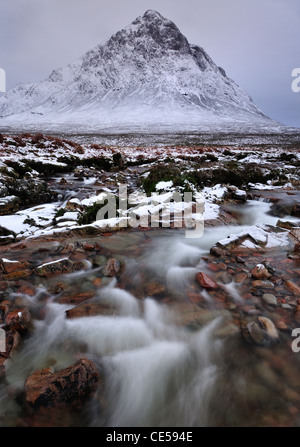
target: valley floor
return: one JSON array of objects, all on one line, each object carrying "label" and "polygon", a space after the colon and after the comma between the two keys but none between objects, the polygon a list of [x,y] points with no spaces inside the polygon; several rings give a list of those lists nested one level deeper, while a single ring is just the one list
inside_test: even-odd
[{"label": "valley floor", "polygon": [[168,137],[168,144],[161,142],[162,136],[131,138],[127,136],[74,136],[70,137],[21,134],[0,136],[0,420],[1,426],[98,426],[115,427],[282,426],[300,426],[299,333],[300,329],[300,147],[297,137],[219,137],[213,141],[194,136]]}]

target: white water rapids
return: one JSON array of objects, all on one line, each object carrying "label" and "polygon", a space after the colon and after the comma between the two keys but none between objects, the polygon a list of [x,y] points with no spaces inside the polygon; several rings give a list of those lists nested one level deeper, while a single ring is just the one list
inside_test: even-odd
[{"label": "white water rapids", "polygon": [[[148,297],[142,302],[131,293],[118,288],[114,282],[98,291],[97,301],[105,303],[109,302],[117,307],[119,316],[97,316],[66,319],[64,311],[72,307],[48,301],[45,310],[45,318],[35,321],[33,334],[26,340],[21,350],[14,358],[7,372],[6,380],[7,384],[0,389],[0,419],[9,413],[12,418],[18,415],[20,410],[17,403],[10,398],[10,389],[22,388],[28,375],[38,369],[53,365],[56,371],[74,363],[74,356],[90,358],[99,367],[105,379],[103,391],[106,404],[104,411],[99,403],[101,399],[96,396],[85,408],[85,424],[92,426],[127,427],[148,426],[179,426],[186,427],[211,425],[224,420],[228,405],[227,425],[238,420],[237,411],[230,410],[232,403],[224,396],[228,390],[226,363],[230,342],[217,335],[224,326],[223,314],[214,310],[213,302],[210,308],[208,295],[207,324],[202,324],[195,332],[178,323],[178,316],[174,315],[173,309]],[[204,262],[200,260],[214,243],[232,233],[238,233],[247,226],[208,228],[201,239],[188,240],[176,233],[170,237],[159,236],[144,255],[142,261],[153,273],[153,277],[164,279],[170,292],[181,302],[184,289]],[[270,205],[262,202],[254,202],[247,209],[249,223],[274,223],[278,219],[266,214]],[[247,381],[243,375],[230,378],[237,388],[229,396],[248,392]],[[138,264],[133,261],[127,273],[134,275]],[[39,297],[26,297],[32,305],[37,305]],[[238,287],[231,291],[239,300]]]}]

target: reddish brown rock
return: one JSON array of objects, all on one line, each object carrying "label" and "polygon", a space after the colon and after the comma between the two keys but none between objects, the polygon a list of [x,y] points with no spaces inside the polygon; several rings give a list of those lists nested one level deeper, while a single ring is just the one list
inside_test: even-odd
[{"label": "reddish brown rock", "polygon": [[95,291],[90,291],[86,292],[80,292],[76,294],[68,294],[61,296],[58,300],[59,303],[62,304],[79,304],[92,298],[95,296]]},{"label": "reddish brown rock", "polygon": [[0,291],[4,291],[8,286],[8,285],[7,281],[0,280]]},{"label": "reddish brown rock", "polygon": [[73,308],[66,311],[66,317],[72,319],[72,318],[76,318],[92,316],[100,315],[111,316],[117,315],[117,311],[114,307],[104,304],[95,302],[87,303],[86,304],[85,302]]},{"label": "reddish brown rock", "polygon": [[219,287],[219,285],[215,282],[213,278],[210,277],[210,276],[203,272],[199,272],[196,276],[196,279],[199,285],[204,288],[211,289],[215,289]]},{"label": "reddish brown rock", "polygon": [[24,270],[16,271],[6,274],[5,277],[8,280],[13,280],[26,279],[30,277],[32,273],[32,271],[27,269],[28,270]]},{"label": "reddish brown rock", "polygon": [[256,288],[260,288],[264,289],[264,288],[268,289],[272,289],[274,288],[274,284],[270,281],[264,280],[256,280],[252,282],[252,286]]},{"label": "reddish brown rock", "polygon": [[218,265],[220,269],[225,271],[226,269],[227,271],[227,265],[226,264],[221,262],[221,263],[218,264]]},{"label": "reddish brown rock", "polygon": [[300,297],[300,287],[296,284],[293,282],[289,280],[288,279],[285,283],[286,288],[295,296]]},{"label": "reddish brown rock", "polygon": [[23,271],[28,269],[29,265],[29,263],[27,262],[22,262],[11,260],[7,260],[9,259],[2,258],[0,262],[0,268],[4,273],[8,274],[19,271],[23,270]]},{"label": "reddish brown rock", "polygon": [[248,278],[248,274],[244,272],[241,272],[237,273],[234,277],[234,281],[237,283],[241,283],[247,279]]},{"label": "reddish brown rock", "polygon": [[102,278],[98,277],[94,279],[93,284],[97,287],[99,287],[100,286],[102,282]]},{"label": "reddish brown rock", "polygon": [[36,288],[31,284],[29,282],[23,281],[25,282],[20,281],[19,286],[18,293],[30,296],[34,296],[36,292]]},{"label": "reddish brown rock", "polygon": [[187,292],[187,295],[189,302],[194,304],[201,303],[205,301],[202,295],[198,293],[194,292]]},{"label": "reddish brown rock", "polygon": [[272,276],[266,267],[262,264],[258,264],[252,269],[251,273],[253,277],[259,280],[262,280],[270,278]]},{"label": "reddish brown rock", "polygon": [[86,251],[93,251],[95,249],[94,245],[86,243],[83,245],[83,249]]},{"label": "reddish brown rock", "polygon": [[25,383],[25,396],[27,404],[34,407],[43,407],[66,406],[76,407],[81,405],[83,401],[89,397],[95,390],[100,383],[100,376],[95,365],[89,359],[81,359],[75,364],[60,371],[54,374],[50,368],[39,370],[28,377]]},{"label": "reddish brown rock", "polygon": [[219,265],[215,263],[209,263],[208,266],[209,269],[216,272],[217,271],[219,270]]},{"label": "reddish brown rock", "polygon": [[300,242],[300,227],[294,227],[296,228],[292,228],[289,233],[290,238],[292,239],[294,243],[299,244]]},{"label": "reddish brown rock", "polygon": [[20,332],[24,331],[29,328],[31,321],[31,316],[29,310],[25,308],[21,308],[23,309],[17,309],[12,311],[7,314],[6,319],[6,325],[10,327],[12,329],[16,330]]},{"label": "reddish brown rock", "polygon": [[104,268],[103,273],[104,276],[111,277],[116,276],[119,272],[121,267],[120,266],[120,262],[114,258],[109,258]]},{"label": "reddish brown rock", "polygon": [[166,292],[166,287],[161,283],[157,281],[153,280],[145,284],[144,289],[145,289],[145,293],[150,296],[157,295],[161,294]]}]

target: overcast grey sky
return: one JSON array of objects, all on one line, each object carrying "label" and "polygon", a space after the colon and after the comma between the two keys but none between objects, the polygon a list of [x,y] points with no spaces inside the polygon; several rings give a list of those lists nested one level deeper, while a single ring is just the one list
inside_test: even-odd
[{"label": "overcast grey sky", "polygon": [[5,69],[7,78],[7,89],[14,87],[18,82],[34,82],[43,79],[54,69],[71,63],[90,49],[108,39],[112,34],[125,27],[148,9],[154,9],[175,23],[190,42],[202,46],[212,58],[216,64],[223,67],[229,76],[248,92],[260,109],[272,118],[289,125],[300,127],[300,93],[294,93],[291,88],[292,80],[292,70],[300,66],[300,0],[95,0],[0,0],[0,67]]}]

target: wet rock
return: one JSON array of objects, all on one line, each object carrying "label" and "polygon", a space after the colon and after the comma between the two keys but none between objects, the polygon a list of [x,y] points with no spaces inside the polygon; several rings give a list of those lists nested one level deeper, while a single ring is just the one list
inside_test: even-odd
[{"label": "wet rock", "polygon": [[282,303],[281,306],[283,309],[289,310],[293,310],[293,307],[287,303]]},{"label": "wet rock", "polygon": [[145,293],[150,296],[158,295],[162,294],[166,292],[166,288],[163,284],[158,281],[154,280],[147,282],[144,287]]},{"label": "wet rock", "polygon": [[96,266],[101,266],[105,264],[106,264],[107,260],[107,258],[103,255],[97,255],[93,257],[93,264],[98,265]]},{"label": "wet rock", "polygon": [[227,266],[225,263],[222,262],[218,264],[218,266],[221,270],[226,271],[228,267]]},{"label": "wet rock", "polygon": [[259,280],[267,279],[271,277],[272,276],[271,274],[266,267],[262,264],[258,264],[252,269],[251,273],[253,277]]},{"label": "wet rock", "polygon": [[188,297],[189,302],[194,303],[194,304],[201,303],[205,302],[205,298],[200,294],[194,291],[187,291],[186,293],[187,299]]},{"label": "wet rock", "polygon": [[263,294],[262,299],[266,304],[273,306],[277,306],[277,298],[272,294],[265,293],[267,294]]},{"label": "wet rock", "polygon": [[215,279],[223,284],[228,284],[232,282],[232,276],[226,271],[220,271],[215,275]]},{"label": "wet rock", "polygon": [[96,302],[92,302],[86,303],[85,302],[71,309],[66,311],[66,317],[70,319],[75,318],[94,316],[98,315],[109,316],[113,316],[118,314],[117,310],[115,307],[105,304]]},{"label": "wet rock", "polygon": [[215,272],[219,271],[219,264],[215,263],[209,263],[207,266],[209,269]]},{"label": "wet rock", "polygon": [[269,339],[273,341],[277,341],[279,338],[279,336],[276,328],[273,322],[268,318],[261,316],[260,317],[259,315],[258,320],[263,328],[266,332]]},{"label": "wet rock", "polygon": [[95,246],[91,244],[85,243],[84,242],[83,249],[86,251],[91,251],[95,250]]},{"label": "wet rock", "polygon": [[19,332],[22,332],[28,329],[32,321],[31,316],[29,311],[26,307],[21,309],[17,309],[12,311],[7,314],[6,319],[6,325],[15,330]]},{"label": "wet rock", "polygon": [[190,303],[186,302],[172,302],[167,304],[170,311],[172,322],[181,326],[185,326],[192,330],[197,330],[199,329],[216,318],[223,317],[225,321],[232,322],[232,317],[230,312],[226,310],[215,310],[203,309],[195,304]]},{"label": "wet rock", "polygon": [[277,221],[276,226],[284,229],[290,230],[295,227],[298,226],[298,225],[293,222],[287,221],[278,220],[278,223]]},{"label": "wet rock", "polygon": [[5,275],[5,278],[8,280],[15,280],[26,279],[30,277],[32,273],[32,271],[30,270],[21,270],[19,271],[15,271]]},{"label": "wet rock", "polygon": [[200,272],[196,274],[196,279],[199,285],[204,288],[207,289],[214,289],[219,288],[219,285],[215,282],[213,278],[210,277],[210,276],[203,272]]},{"label": "wet rock", "polygon": [[265,317],[260,316],[256,319],[259,321],[253,321],[246,323],[242,323],[241,328],[241,332],[245,340],[250,343],[262,346],[268,346],[271,344],[279,341],[279,336],[276,328],[274,324],[270,319]]},{"label": "wet rock", "polygon": [[83,260],[74,262],[72,261],[73,262],[72,271],[73,272],[87,270],[90,266],[91,265],[90,262],[84,259]]},{"label": "wet rock", "polygon": [[298,202],[296,201],[291,200],[290,202],[280,201],[272,205],[271,209],[269,211],[271,215],[280,217],[284,217],[288,215],[297,216],[295,217],[300,217],[300,206]]},{"label": "wet rock", "polygon": [[215,256],[222,257],[227,255],[228,253],[227,249],[223,247],[216,245],[210,249],[210,253]]},{"label": "wet rock", "polygon": [[93,291],[80,292],[71,294],[69,293],[63,294],[57,301],[61,304],[78,304],[91,299],[95,296],[96,291],[92,290]]},{"label": "wet rock", "polygon": [[296,227],[292,229],[291,229],[289,233],[289,237],[292,239],[295,244],[300,243],[300,227]]},{"label": "wet rock", "polygon": [[219,241],[210,250],[211,254],[220,256],[221,255],[231,254],[240,255],[262,254],[274,246],[291,247],[291,242],[286,237],[286,231],[280,228],[269,225],[261,225],[257,224],[251,227],[250,227],[238,234],[231,235],[225,239]]},{"label": "wet rock", "polygon": [[103,270],[103,275],[108,277],[112,277],[117,275],[120,271],[121,267],[120,263],[117,259],[113,258],[110,258],[106,263],[106,264]]},{"label": "wet rock", "polygon": [[17,291],[20,294],[22,294],[30,296],[34,296],[36,292],[36,288],[30,283],[25,281],[21,281],[18,283],[18,287],[19,287]]},{"label": "wet rock", "polygon": [[286,288],[295,296],[300,297],[300,287],[292,281],[291,280],[287,280],[285,283]]},{"label": "wet rock", "polygon": [[274,288],[274,284],[270,281],[262,280],[256,280],[252,282],[252,286],[255,288],[268,289],[272,289]]},{"label": "wet rock", "polygon": [[47,278],[57,274],[71,273],[73,266],[73,262],[67,258],[66,258],[58,260],[47,263],[46,263],[36,268],[36,274],[39,276],[43,276]]},{"label": "wet rock", "polygon": [[240,283],[244,282],[249,276],[248,277],[248,273],[244,272],[241,272],[237,273],[234,277],[234,281],[239,284]]},{"label": "wet rock", "polygon": [[34,407],[43,407],[66,406],[77,407],[95,391],[100,381],[100,376],[95,365],[89,359],[81,359],[75,364],[58,372],[54,373],[50,368],[39,370],[30,375],[25,382],[25,393],[26,403]]},{"label": "wet rock", "polygon": [[27,262],[22,262],[11,260],[5,259],[7,258],[2,258],[0,261],[0,269],[1,269],[3,273],[9,274],[18,271],[20,271],[28,269],[29,265],[29,263]]}]

